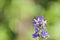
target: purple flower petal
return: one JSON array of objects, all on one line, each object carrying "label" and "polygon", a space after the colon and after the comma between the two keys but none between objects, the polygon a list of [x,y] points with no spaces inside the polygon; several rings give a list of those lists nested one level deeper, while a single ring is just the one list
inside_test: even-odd
[{"label": "purple flower petal", "polygon": [[43,36],[41,37],[48,37],[50,35],[46,32],[42,31],[41,35]]},{"label": "purple flower petal", "polygon": [[42,24],[39,24],[39,26],[42,26]]},{"label": "purple flower petal", "polygon": [[40,26],[44,25],[43,24],[40,20],[39,25]]},{"label": "purple flower petal", "polygon": [[34,38],[37,38],[38,36],[38,34],[32,34],[33,39]]},{"label": "purple flower petal", "polygon": [[35,27],[35,31],[38,32],[39,30],[39,28],[37,27]]},{"label": "purple flower petal", "polygon": [[38,21],[41,21],[45,19],[43,18],[45,17],[41,16],[39,18],[38,16]]},{"label": "purple flower petal", "polygon": [[34,27],[38,27],[39,25],[38,24],[34,24]]},{"label": "purple flower petal", "polygon": [[34,22],[38,22],[38,20],[36,19],[34,19]]}]

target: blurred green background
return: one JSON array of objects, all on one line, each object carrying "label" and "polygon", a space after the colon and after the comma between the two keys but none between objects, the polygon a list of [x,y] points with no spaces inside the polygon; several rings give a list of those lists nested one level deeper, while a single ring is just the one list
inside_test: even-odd
[{"label": "blurred green background", "polygon": [[33,20],[34,17],[43,16],[44,16],[46,20],[48,20],[47,26],[48,30],[49,35],[50,33],[50,38],[46,40],[60,40],[60,0],[0,0],[0,40],[34,40],[36,39],[32,38],[32,34],[34,33]]}]

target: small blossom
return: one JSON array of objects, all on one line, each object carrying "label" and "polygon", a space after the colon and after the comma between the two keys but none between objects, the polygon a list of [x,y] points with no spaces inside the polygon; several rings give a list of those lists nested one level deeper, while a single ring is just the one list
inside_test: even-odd
[{"label": "small blossom", "polygon": [[39,17],[37,18],[39,19],[34,19],[34,26],[42,26],[43,25],[43,21],[41,21],[45,19],[44,18],[43,16]]},{"label": "small blossom", "polygon": [[38,36],[38,34],[34,34],[36,33],[32,34],[33,39],[34,38],[37,38]]},{"label": "small blossom", "polygon": [[43,22],[41,20],[39,23],[39,26],[42,26],[43,24]]},{"label": "small blossom", "polygon": [[46,32],[42,31],[42,33],[41,33],[43,38],[45,38],[49,36],[50,35]]},{"label": "small blossom", "polygon": [[39,28],[37,27],[35,27],[35,32],[39,32]]},{"label": "small blossom", "polygon": [[35,20],[33,21],[37,23],[39,21],[37,19],[33,19]]},{"label": "small blossom", "polygon": [[40,26],[39,25],[38,20],[34,19],[34,27]]},{"label": "small blossom", "polygon": [[41,21],[45,19],[43,18],[45,17],[41,16],[39,18],[38,16],[38,21]]}]

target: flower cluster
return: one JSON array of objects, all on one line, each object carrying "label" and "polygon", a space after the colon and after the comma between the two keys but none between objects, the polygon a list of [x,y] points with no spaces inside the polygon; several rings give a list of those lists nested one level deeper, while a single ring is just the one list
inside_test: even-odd
[{"label": "flower cluster", "polygon": [[45,20],[43,16],[42,16],[38,17],[39,18],[32,20],[34,21],[33,24],[34,22],[33,26],[34,24],[35,33],[33,34],[32,35],[33,38],[42,37],[42,38],[46,38],[46,40],[49,36],[48,32],[47,34],[47,30],[46,26],[47,20]]}]

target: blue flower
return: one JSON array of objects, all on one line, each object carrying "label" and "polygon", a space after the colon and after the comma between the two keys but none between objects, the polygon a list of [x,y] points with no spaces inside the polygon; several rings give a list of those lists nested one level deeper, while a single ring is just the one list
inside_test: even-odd
[{"label": "blue flower", "polygon": [[38,20],[34,19],[34,27],[38,27],[39,25],[39,24]]},{"label": "blue flower", "polygon": [[43,24],[43,22],[41,21],[39,21],[39,26],[42,26]]},{"label": "blue flower", "polygon": [[33,39],[34,38],[37,38],[38,36],[38,34],[34,34],[36,33],[32,34]]},{"label": "blue flower", "polygon": [[36,19],[34,19],[34,25],[35,27],[40,26],[44,25],[43,24],[42,20],[44,20],[44,18],[45,17],[41,16]]},{"label": "blue flower", "polygon": [[39,28],[37,27],[35,27],[35,32],[39,32]]},{"label": "blue flower", "polygon": [[49,36],[50,35],[46,32],[42,31],[41,34],[43,38],[44,36],[44,38]]},{"label": "blue flower", "polygon": [[34,22],[37,23],[39,21],[36,19],[34,19]]},{"label": "blue flower", "polygon": [[43,18],[45,17],[41,16],[39,18],[38,16],[38,21],[41,21],[45,19]]}]

